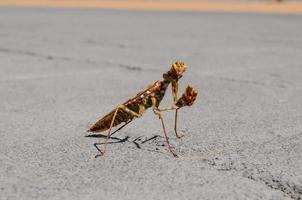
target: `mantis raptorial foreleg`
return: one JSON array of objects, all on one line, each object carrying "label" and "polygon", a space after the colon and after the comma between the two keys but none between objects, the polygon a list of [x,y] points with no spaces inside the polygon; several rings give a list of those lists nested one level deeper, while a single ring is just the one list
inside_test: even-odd
[{"label": "mantis raptorial foreleg", "polygon": [[157,110],[162,111],[175,110],[174,125],[174,131],[177,138],[179,139],[184,136],[183,134],[179,134],[177,130],[177,124],[178,112],[179,108],[183,107],[184,106],[188,106],[192,105],[196,98],[197,93],[191,85],[187,86],[186,90],[183,94],[181,98],[178,98],[178,80],[173,80],[172,83],[172,88],[173,102],[173,106],[166,108],[159,109]]}]

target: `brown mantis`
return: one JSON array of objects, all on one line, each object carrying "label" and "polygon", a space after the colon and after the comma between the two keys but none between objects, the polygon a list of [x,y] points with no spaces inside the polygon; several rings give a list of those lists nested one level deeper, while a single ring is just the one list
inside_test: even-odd
[{"label": "brown mantis", "polygon": [[[178,100],[178,81],[182,76],[182,74],[187,70],[187,65],[182,62],[178,61],[174,63],[169,71],[163,74],[163,81],[156,81],[155,83],[136,95],[136,96],[123,103],[119,105],[113,110],[98,121],[87,131],[92,132],[100,132],[108,130],[108,133],[105,142],[104,148],[98,156],[101,156],[105,154],[106,149],[108,141],[113,134],[120,130],[132,121],[133,119],[141,117],[144,114],[145,110],[152,107],[153,111],[159,118],[161,122],[163,129],[165,140],[169,149],[173,156],[177,157],[177,154],[173,150],[169,142],[166,131],[163,118],[162,113],[163,112],[171,110],[175,110],[174,132],[177,138],[180,138],[184,135],[180,135],[177,130],[177,118],[179,109],[185,106],[191,106],[197,98],[197,92],[190,84],[186,89],[182,96]],[[172,84],[173,104],[171,107],[165,108],[160,109],[159,106],[170,83]],[[124,122],[124,124],[119,128],[115,132],[111,133],[111,129],[116,126]]]}]

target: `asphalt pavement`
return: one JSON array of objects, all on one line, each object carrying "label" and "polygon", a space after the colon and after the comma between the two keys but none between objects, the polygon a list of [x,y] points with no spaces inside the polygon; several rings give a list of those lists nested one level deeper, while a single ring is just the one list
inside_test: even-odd
[{"label": "asphalt pavement", "polygon": [[[104,199],[108,200],[129,199],[253,199],[257,200],[302,199],[302,22],[302,15],[275,15],[271,14],[184,12],[126,11],[72,9],[15,8],[1,7],[0,12],[0,199]],[[94,158],[98,152],[93,144],[103,139],[87,136],[86,130],[101,117],[157,80],[161,80],[163,75],[177,59],[188,63],[188,70],[180,81],[180,94],[190,83],[198,89],[199,95],[194,105],[180,110],[178,128],[185,136],[180,140],[175,138],[173,130],[173,112],[165,114],[165,121],[171,143],[180,158],[174,158],[168,151],[164,141],[160,121],[151,111],[147,111],[142,118],[135,120],[114,136],[124,141],[112,140],[104,157]],[[172,97],[169,89],[161,106],[171,105]]]}]

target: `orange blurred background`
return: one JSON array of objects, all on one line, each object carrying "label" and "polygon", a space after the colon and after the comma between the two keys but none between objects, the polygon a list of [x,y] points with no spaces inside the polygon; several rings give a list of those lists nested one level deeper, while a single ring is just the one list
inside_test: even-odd
[{"label": "orange blurred background", "polygon": [[140,10],[170,10],[193,11],[202,11],[225,12],[250,12],[273,13],[295,13],[302,14],[302,1],[296,0],[248,0],[214,0],[210,1],[198,0],[188,0],[190,1],[182,0],[0,0],[0,6],[16,6],[45,7],[68,8],[83,8],[106,9],[117,9]]}]

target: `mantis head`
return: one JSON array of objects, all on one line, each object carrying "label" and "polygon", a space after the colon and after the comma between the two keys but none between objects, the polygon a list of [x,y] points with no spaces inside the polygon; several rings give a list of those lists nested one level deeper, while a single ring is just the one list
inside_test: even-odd
[{"label": "mantis head", "polygon": [[174,63],[171,68],[168,72],[163,74],[163,78],[166,80],[171,81],[176,81],[181,78],[183,73],[186,71],[187,67],[187,66],[184,62],[178,61]]}]

